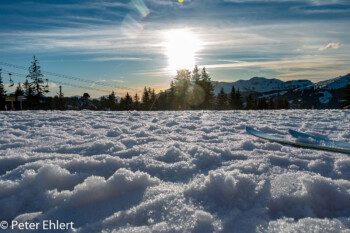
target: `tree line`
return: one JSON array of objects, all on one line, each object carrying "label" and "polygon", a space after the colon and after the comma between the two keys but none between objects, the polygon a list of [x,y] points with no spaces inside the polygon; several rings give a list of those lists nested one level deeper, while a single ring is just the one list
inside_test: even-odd
[{"label": "tree line", "polygon": [[[52,98],[44,96],[49,92],[47,78],[45,82],[37,60],[35,56],[29,68],[29,72],[24,83],[18,83],[14,96],[24,96],[28,99],[23,103],[23,108],[29,110],[36,110],[40,109],[51,110],[65,110],[72,109],[79,110],[83,109],[120,111],[129,110],[147,111],[162,110],[214,110],[273,109],[289,109],[289,102],[285,99],[271,99],[254,97],[252,94],[243,97],[241,92],[233,87],[229,93],[225,93],[223,87],[220,91],[218,95],[214,95],[214,87],[210,77],[205,67],[200,70],[196,65],[192,71],[185,69],[177,71],[176,77],[171,81],[169,89],[155,93],[155,90],[150,87],[144,87],[141,97],[137,93],[133,96],[128,93],[119,99],[116,96],[114,91],[110,94],[97,99],[91,99],[89,93],[84,93],[83,97],[65,97],[60,86],[60,92]],[[5,110],[5,104],[10,104],[5,102],[6,93],[0,71],[0,109]],[[17,102],[15,108],[19,108]]]}]

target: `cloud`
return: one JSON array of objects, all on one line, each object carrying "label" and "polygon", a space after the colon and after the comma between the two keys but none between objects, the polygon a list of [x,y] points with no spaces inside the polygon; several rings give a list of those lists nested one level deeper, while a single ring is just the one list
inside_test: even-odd
[{"label": "cloud", "polygon": [[150,61],[153,59],[146,57],[127,57],[116,56],[112,57],[101,57],[90,59],[93,61]]},{"label": "cloud", "polygon": [[337,49],[341,46],[340,45],[339,43],[330,43],[325,46],[319,48],[320,51],[322,51],[330,49]]},{"label": "cloud", "polygon": [[120,83],[124,83],[124,80],[111,80],[114,82]]}]

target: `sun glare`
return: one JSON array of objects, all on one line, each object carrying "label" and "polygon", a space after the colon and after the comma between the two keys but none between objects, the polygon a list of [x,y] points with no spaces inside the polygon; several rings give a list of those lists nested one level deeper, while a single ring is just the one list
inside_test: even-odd
[{"label": "sun glare", "polygon": [[182,69],[188,69],[192,70],[196,62],[196,54],[200,50],[201,46],[201,42],[194,33],[187,29],[176,29],[178,30],[173,30],[165,32],[165,40],[166,40],[165,44],[166,54],[168,57],[169,64],[168,69],[172,74],[176,74],[176,71]]}]

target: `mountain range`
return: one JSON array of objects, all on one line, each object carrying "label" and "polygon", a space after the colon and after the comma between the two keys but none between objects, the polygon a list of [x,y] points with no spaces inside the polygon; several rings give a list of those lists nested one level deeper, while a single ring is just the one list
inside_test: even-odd
[{"label": "mountain range", "polygon": [[277,79],[270,79],[262,77],[254,77],[248,80],[239,80],[235,82],[223,82],[213,81],[214,91],[215,95],[217,95],[223,87],[225,93],[230,93],[233,86],[242,93],[243,97],[248,96],[246,95],[251,94],[256,98],[284,98],[288,100],[292,108],[339,108],[342,104],[344,102],[342,89],[346,87],[350,82],[350,73],[346,75],[314,83],[309,80],[300,80],[284,81]]},{"label": "mountain range", "polygon": [[262,93],[267,92],[274,91],[311,89],[322,89],[333,90],[343,88],[350,82],[350,72],[349,74],[335,78],[315,83],[314,83],[309,80],[301,80],[283,81],[275,78],[270,79],[262,77],[254,77],[248,80],[239,80],[235,82],[223,82],[213,81],[214,92],[217,95],[220,91],[222,87],[226,93],[230,93],[233,85],[236,90],[240,89],[240,92],[258,92]]}]

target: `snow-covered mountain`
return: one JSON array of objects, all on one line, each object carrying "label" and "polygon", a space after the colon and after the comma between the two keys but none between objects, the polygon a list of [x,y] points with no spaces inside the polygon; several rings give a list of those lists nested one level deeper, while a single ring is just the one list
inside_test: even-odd
[{"label": "snow-covered mountain", "polygon": [[284,81],[277,79],[269,79],[262,77],[254,77],[248,80],[239,80],[235,82],[223,82],[213,81],[215,95],[217,95],[220,91],[222,87],[226,93],[230,93],[233,85],[237,91],[238,88],[242,92],[265,92],[285,90],[296,90],[311,89],[334,90],[344,88],[350,81],[350,72],[349,74],[335,78],[315,83],[308,80],[298,80]]},{"label": "snow-covered mountain", "polygon": [[324,89],[333,90],[343,88],[349,83],[350,83],[350,73],[348,74],[343,76],[339,76],[339,77],[327,80],[316,83],[315,86],[318,89]]},{"label": "snow-covered mountain", "polygon": [[257,92],[267,92],[277,90],[294,89],[309,86],[314,84],[308,80],[299,80],[287,81],[285,82],[281,80],[277,79],[269,79],[261,77],[254,77],[248,80],[239,80],[235,82],[219,82],[215,81],[213,82],[215,94],[218,94],[223,87],[226,93],[230,93],[233,85],[237,91],[238,88],[242,92],[252,91]]}]

